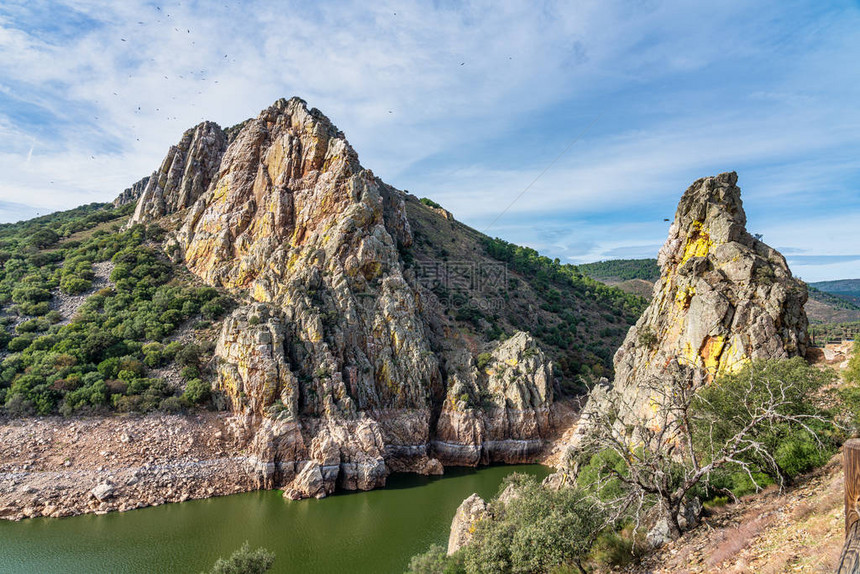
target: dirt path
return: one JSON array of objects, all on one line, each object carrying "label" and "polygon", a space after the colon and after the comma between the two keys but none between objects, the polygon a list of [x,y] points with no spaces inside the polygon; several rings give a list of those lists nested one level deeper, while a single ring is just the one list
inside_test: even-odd
[{"label": "dirt path", "polygon": [[788,572],[823,573],[833,572],[838,561],[844,539],[843,478],[840,453],[824,467],[803,478],[797,485],[781,494],[775,488],[743,499],[740,503],[714,509],[711,515],[704,518],[701,526],[678,540],[647,556],[640,564],[626,568],[624,572],[640,574],[727,573],[772,574]]}]

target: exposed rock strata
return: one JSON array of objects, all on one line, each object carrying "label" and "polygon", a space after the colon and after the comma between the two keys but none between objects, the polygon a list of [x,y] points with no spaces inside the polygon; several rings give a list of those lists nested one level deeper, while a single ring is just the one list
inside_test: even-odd
[{"label": "exposed rock strata", "polygon": [[551,431],[550,410],[552,403],[552,364],[543,353],[530,335],[521,331],[501,344],[490,353],[486,364],[481,365],[464,349],[450,352],[447,357],[448,388],[444,405],[440,414],[434,444],[437,455],[445,464],[475,465],[493,462],[520,463],[533,460],[543,446],[543,440]]},{"label": "exposed rock strata", "polygon": [[160,168],[150,176],[138,202],[136,210],[131,219],[131,223],[139,223],[157,218],[187,208],[207,189],[220,164],[220,158],[227,144],[227,136],[216,123],[204,122],[194,128],[186,131],[178,145],[171,147]]},{"label": "exposed rock strata", "polygon": [[113,202],[113,206],[116,208],[132,203],[136,203],[143,193],[151,177],[147,176],[134,183],[131,187],[127,188],[116,197]]},{"label": "exposed rock strata", "polygon": [[207,283],[229,290],[247,302],[226,319],[216,350],[219,389],[228,399],[252,445],[254,478],[261,487],[283,487],[289,497],[323,496],[338,487],[367,489],[380,486],[390,471],[441,472],[442,464],[476,465],[494,461],[517,462],[533,461],[552,428],[553,383],[552,364],[525,332],[484,349],[492,358],[479,372],[476,358],[429,291],[420,285],[400,257],[413,241],[402,192],[386,185],[359,164],[357,154],[327,118],[298,99],[282,100],[228,134],[212,123],[201,124],[172,149],[142,195],[132,222],[143,222],[174,214],[181,222],[168,241],[168,250]]}]

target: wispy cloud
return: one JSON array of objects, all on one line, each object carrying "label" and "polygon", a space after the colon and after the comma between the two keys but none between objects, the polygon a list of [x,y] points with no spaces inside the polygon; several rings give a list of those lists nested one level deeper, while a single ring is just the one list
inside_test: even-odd
[{"label": "wispy cloud", "polygon": [[[300,95],[329,115],[346,134],[366,165],[391,184],[440,201],[464,221],[482,230],[595,116],[601,119],[489,232],[571,261],[645,254],[665,239],[664,217],[671,218],[680,193],[696,178],[737,168],[752,226],[770,241],[806,256],[844,255],[841,245],[855,237],[848,228],[830,225],[831,214],[856,225],[859,220],[860,70],[854,61],[860,50],[860,9],[848,2],[691,3],[671,1],[496,2],[446,3],[341,1],[320,3],[217,2],[148,3],[143,1],[67,0],[58,2],[4,2],[0,9],[0,196],[0,201],[25,203],[39,210],[66,208],[90,201],[105,201],[154,168],[185,129],[207,118],[228,126],[253,115],[279,97]],[[836,266],[815,266],[815,273],[849,272],[857,262],[844,261]],[[0,220],[14,220],[19,212],[0,204]],[[797,260],[804,274],[814,269]]]}]

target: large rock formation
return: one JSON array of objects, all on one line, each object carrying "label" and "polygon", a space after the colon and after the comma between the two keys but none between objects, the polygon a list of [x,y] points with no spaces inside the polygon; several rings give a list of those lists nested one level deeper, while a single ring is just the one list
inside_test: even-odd
[{"label": "large rock formation", "polygon": [[552,403],[552,365],[529,334],[520,332],[501,344],[490,353],[474,358],[464,349],[448,353],[447,371],[448,381],[446,398],[437,424],[435,452],[444,463],[473,465],[494,462],[519,463],[530,461],[542,447],[542,438],[550,432],[550,407]]},{"label": "large rock formation", "polygon": [[[644,383],[671,376],[671,372],[684,372],[695,385],[705,384],[721,373],[736,371],[752,360],[762,358],[786,358],[805,355],[807,322],[804,307],[807,297],[806,285],[793,277],[782,255],[748,233],[736,173],[732,172],[697,180],[683,195],[666,241],[657,258],[662,274],[654,289],[652,301],[615,355],[615,381],[611,392],[623,395],[625,404],[636,404],[645,412],[649,398],[640,390]],[[670,369],[676,362],[682,369]]]},{"label": "large rock formation", "polygon": [[354,149],[324,115],[295,98],[278,102],[241,126],[225,131],[208,121],[187,132],[150,179],[131,221],[137,224],[162,219],[171,231],[166,250],[206,282],[230,291],[244,302],[225,322],[216,349],[218,388],[227,398],[249,439],[260,486],[284,488],[288,497],[323,496],[338,487],[369,489],[384,483],[388,471],[441,472],[441,463],[473,465],[498,460],[518,462],[532,459],[550,430],[550,408],[553,402],[552,364],[526,333],[484,347],[489,361],[477,368],[477,361],[433,298],[401,261],[401,252],[414,241],[404,206],[404,194],[380,181],[360,165]]}]

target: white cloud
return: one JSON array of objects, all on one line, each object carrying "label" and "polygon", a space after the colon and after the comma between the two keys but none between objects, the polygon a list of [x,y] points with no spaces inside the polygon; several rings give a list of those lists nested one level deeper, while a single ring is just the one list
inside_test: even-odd
[{"label": "white cloud", "polygon": [[[253,115],[279,97],[301,96],[326,113],[347,135],[365,165],[388,182],[440,201],[460,218],[482,230],[598,113],[601,119],[489,232],[545,250],[551,255],[580,261],[621,253],[640,253],[666,238],[662,218],[671,216],[681,192],[697,177],[738,168],[750,214],[768,237],[778,221],[766,212],[772,205],[792,224],[806,215],[811,191],[849,202],[858,171],[860,72],[852,60],[859,48],[857,7],[835,5],[830,13],[810,2],[748,4],[744,2],[693,4],[673,1],[477,2],[466,4],[404,2],[248,3],[187,3],[157,6],[140,1],[71,0],[53,3],[5,3],[0,9],[0,182],[0,201],[23,203],[45,210],[109,200],[130,183],[152,171],[184,130],[207,118],[228,126]],[[835,255],[837,247],[809,223],[806,253]],[[18,217],[0,204],[0,220]]]}]

